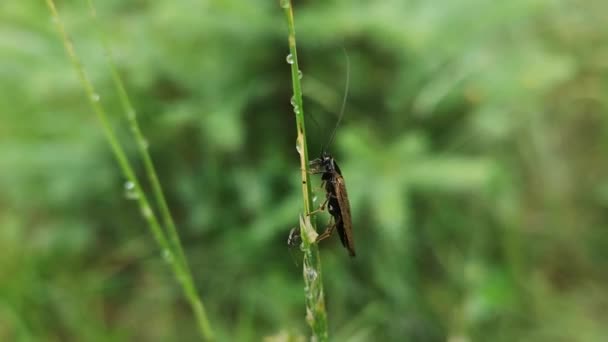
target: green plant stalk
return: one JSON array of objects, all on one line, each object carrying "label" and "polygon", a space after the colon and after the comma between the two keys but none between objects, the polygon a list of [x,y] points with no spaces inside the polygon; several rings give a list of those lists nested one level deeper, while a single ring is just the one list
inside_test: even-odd
[{"label": "green plant stalk", "polygon": [[[301,219],[300,232],[303,238],[302,248],[304,252],[303,269],[305,285],[306,319],[311,327],[314,338],[318,341],[328,341],[328,328],[323,291],[323,286],[321,272],[321,261],[318,246],[314,240],[310,238],[309,230],[316,232],[316,227],[313,221]],[[290,53],[292,85],[294,94],[292,101],[296,118],[297,134],[297,143],[300,156],[303,200],[305,217],[309,219],[313,206],[310,178],[309,164],[301,86],[297,55],[295,25],[291,0],[280,0],[287,20],[289,49]]]},{"label": "green plant stalk", "polygon": [[142,133],[137,120],[136,112],[131,102],[121,77],[112,58],[112,53],[109,45],[100,27],[95,8],[91,0],[87,0],[97,30],[100,37],[111,73],[114,85],[117,90],[121,105],[128,123],[137,145],[139,154],[143,161],[144,167],[153,191],[154,197],[161,214],[166,231],[179,260],[185,268],[190,269],[174,222],[167,203],[152,160],[148,150],[148,143]]},{"label": "green plant stalk", "polygon": [[196,302],[195,312],[204,336],[208,339],[212,339],[213,333],[202,302],[195,288],[191,270],[181,243],[178,232],[170,211],[166,200],[151,157],[148,150],[148,143],[144,137],[138,124],[136,112],[131,102],[121,77],[113,60],[110,47],[105,38],[99,24],[95,8],[91,0],[87,0],[101,40],[111,72],[113,81],[119,96],[120,102],[132,133],[137,144],[139,153],[142,160],[158,207],[167,233],[178,260],[186,271],[184,275],[187,277],[186,281],[190,289],[187,295],[192,296],[192,300]]},{"label": "green plant stalk", "polygon": [[[167,238],[143,191],[132,167],[109,122],[105,111],[99,102],[99,97],[85,72],[82,64],[76,53],[71,41],[60,18],[53,0],[46,0],[53,20],[56,24],[70,61],[75,69],[93,110],[101,124],[105,136],[125,178],[134,185],[133,190],[137,198],[140,210],[152,233],[157,243],[166,255],[177,279],[183,290],[186,298],[194,311],[199,329],[203,337],[207,340],[213,340],[213,334],[203,305],[198,295],[188,268],[180,261],[180,257]],[[139,144],[146,144],[139,132],[140,138]]]}]

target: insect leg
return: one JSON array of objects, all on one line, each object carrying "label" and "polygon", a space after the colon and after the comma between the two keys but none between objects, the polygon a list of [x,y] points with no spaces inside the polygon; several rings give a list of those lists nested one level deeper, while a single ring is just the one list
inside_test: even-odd
[{"label": "insect leg", "polygon": [[320,185],[318,189],[319,190],[323,191],[325,188],[326,182],[327,181],[323,180]]},{"label": "insect leg", "polygon": [[329,197],[327,197],[324,202],[320,205],[320,207],[313,211],[309,213],[309,217],[310,216],[319,212],[325,211],[325,207],[327,204],[329,200]]},{"label": "insect leg", "polygon": [[320,242],[320,241],[330,237],[336,227],[337,223],[335,221],[332,225],[333,216],[332,218],[331,216],[327,227],[323,233],[319,235],[316,239],[316,242]]}]

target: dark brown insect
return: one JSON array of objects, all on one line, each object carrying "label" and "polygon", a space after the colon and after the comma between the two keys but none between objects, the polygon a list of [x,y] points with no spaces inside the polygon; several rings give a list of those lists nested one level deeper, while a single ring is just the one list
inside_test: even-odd
[{"label": "dark brown insect", "polygon": [[326,238],[330,237],[334,229],[337,229],[341,241],[344,247],[348,250],[350,255],[354,257],[356,253],[355,252],[350,206],[343,176],[339,167],[334,158],[328,152],[323,152],[321,157],[310,161],[311,173],[316,174],[322,174],[321,178],[326,192],[326,200],[319,209],[324,211],[324,206],[327,205],[328,211],[332,218],[333,222],[329,224],[323,233],[317,237],[316,241],[318,242]]},{"label": "dark brown insect", "polygon": [[[341,241],[344,247],[348,250],[350,255],[354,257],[356,253],[355,252],[350,206],[343,176],[339,167],[332,155],[326,152],[327,148],[332,143],[343,116],[347,99],[349,84],[350,68],[350,64],[348,56],[345,50],[343,50],[346,58],[346,73],[345,90],[339,117],[327,145],[322,150],[321,157],[310,161],[310,173],[315,174],[321,174],[322,184],[326,192],[326,199],[320,208],[310,213],[311,215],[319,211],[323,211],[327,204],[328,211],[331,216],[330,222],[323,233],[316,238],[316,243],[331,236],[334,229],[337,229]],[[293,247],[301,242],[301,236],[299,236],[299,231],[292,230],[288,238],[288,245]]]},{"label": "dark brown insect", "polygon": [[290,230],[290,232],[287,241],[287,245],[292,248],[296,247],[300,245],[302,241],[300,233],[300,229],[296,227],[295,227]]},{"label": "dark brown insect", "polygon": [[334,158],[326,151],[333,141],[337,130],[344,115],[348,92],[350,75],[350,65],[348,54],[343,50],[346,62],[346,75],[344,95],[339,117],[329,140],[320,157],[310,161],[310,172],[314,174],[321,174],[322,184],[326,192],[326,199],[319,209],[323,211],[326,204],[332,220],[323,233],[317,237],[316,241],[318,242],[326,238],[330,237],[334,229],[337,229],[342,244],[348,251],[351,256],[355,256],[355,250],[352,226],[351,212],[345,182],[340,169]]}]

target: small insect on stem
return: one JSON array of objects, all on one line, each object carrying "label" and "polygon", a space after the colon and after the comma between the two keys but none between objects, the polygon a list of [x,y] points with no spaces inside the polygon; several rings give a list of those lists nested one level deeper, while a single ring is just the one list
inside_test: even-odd
[{"label": "small insect on stem", "polygon": [[343,245],[348,251],[351,256],[355,256],[355,250],[350,205],[347,194],[345,182],[339,167],[332,155],[326,151],[331,144],[335,136],[336,131],[343,117],[348,93],[350,65],[348,56],[344,50],[347,70],[346,75],[345,90],[342,105],[339,117],[333,132],[328,143],[321,154],[319,158],[310,161],[311,174],[321,174],[321,179],[326,192],[326,200],[318,210],[324,210],[325,205],[327,205],[327,209],[333,220],[326,228],[324,232],[317,237],[316,241],[318,242],[326,238],[330,237],[334,229],[337,230]]},{"label": "small insect on stem", "polygon": [[289,248],[292,258],[296,266],[298,266],[297,258],[296,257],[293,252],[293,248],[300,246],[302,242],[302,238],[300,234],[300,229],[299,227],[295,227],[291,229],[287,239],[287,244]]},{"label": "small insect on stem", "polygon": [[343,176],[339,167],[334,158],[328,152],[323,152],[322,156],[310,162],[311,166],[311,172],[314,174],[321,174],[321,178],[325,186],[326,196],[326,202],[319,208],[323,211],[326,204],[329,213],[333,219],[333,223],[329,224],[324,232],[317,237],[316,241],[318,242],[332,235],[334,229],[337,230],[343,245],[348,250],[350,255],[354,257],[356,255],[352,230],[352,225],[350,205]]},{"label": "small insect on stem", "polygon": [[287,241],[287,245],[292,248],[296,247],[300,245],[302,241],[300,233],[300,229],[296,227],[295,227],[290,230]]}]

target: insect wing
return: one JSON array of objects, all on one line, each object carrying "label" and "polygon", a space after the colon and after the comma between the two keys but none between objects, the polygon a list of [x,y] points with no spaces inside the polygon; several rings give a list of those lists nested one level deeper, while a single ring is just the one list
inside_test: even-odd
[{"label": "insect wing", "polygon": [[355,256],[355,250],[354,239],[352,229],[352,224],[350,206],[343,176],[336,173],[334,182],[335,194],[338,200],[340,211],[342,229],[338,229],[342,243],[348,250],[351,256]]}]

